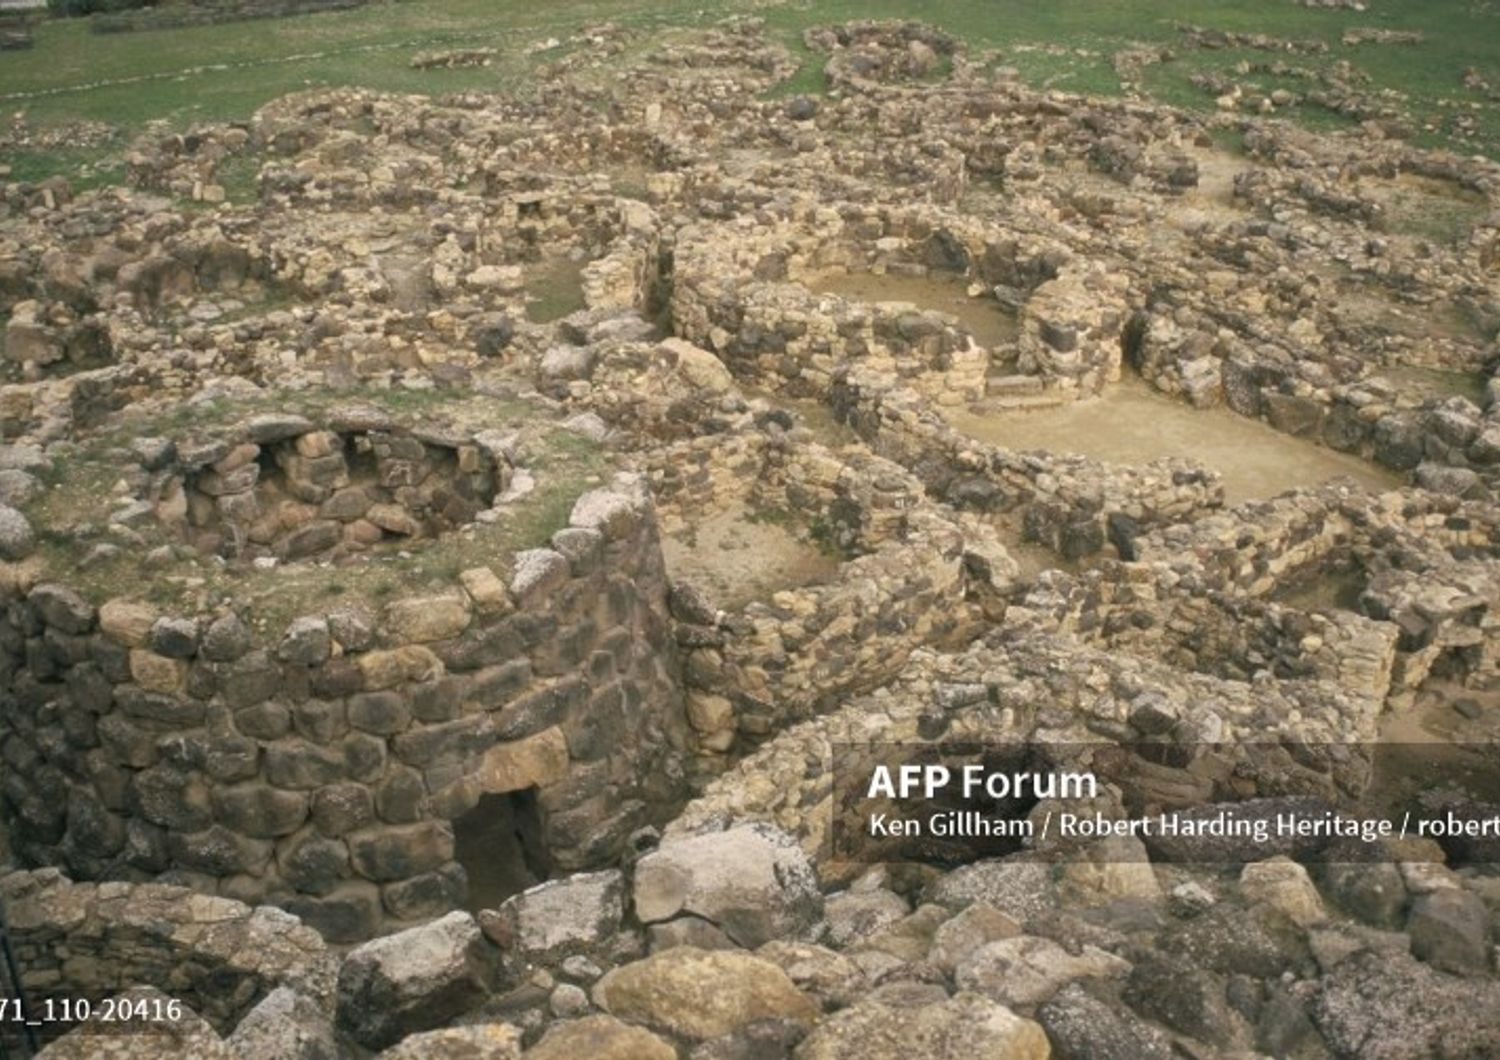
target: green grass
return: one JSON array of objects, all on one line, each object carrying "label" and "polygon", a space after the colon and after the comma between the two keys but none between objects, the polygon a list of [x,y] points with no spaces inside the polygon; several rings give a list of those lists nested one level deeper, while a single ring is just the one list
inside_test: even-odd
[{"label": "green grass", "polygon": [[526,291],[528,296],[527,317],[535,323],[551,323],[586,307],[582,282],[583,263],[560,256],[545,258],[542,262],[524,266]]},{"label": "green grass", "polygon": [[[1500,86],[1500,5],[1479,0],[1386,0],[1363,13],[1308,9],[1286,0],[1226,0],[1192,5],[1176,0],[1075,0],[1046,4],[1023,0],[790,0],[765,6],[756,0],[732,0],[707,7],[684,0],[563,0],[546,6],[506,0],[416,0],[402,3],[378,2],[359,10],[235,24],[104,36],[91,34],[82,20],[46,22],[38,27],[32,51],[7,54],[0,62],[0,105],[40,126],[87,118],[110,122],[129,136],[158,119],[180,128],[197,121],[247,118],[258,106],[286,92],[314,87],[361,86],[396,92],[439,93],[463,90],[527,90],[529,71],[556,58],[566,47],[528,56],[526,48],[549,37],[564,38],[588,21],[606,20],[644,29],[704,25],[737,11],[760,13],[802,64],[796,74],[773,91],[776,96],[823,91],[822,57],[806,50],[800,35],[810,25],[861,18],[923,18],[960,38],[976,51],[995,49],[1031,83],[1074,92],[1116,94],[1122,90],[1111,64],[1112,52],[1135,44],[1171,44],[1177,58],[1145,69],[1145,88],[1162,101],[1209,112],[1214,101],[1189,82],[1193,73],[1224,69],[1239,61],[1282,60],[1316,70],[1345,59],[1372,78],[1369,91],[1391,90],[1406,99],[1422,143],[1500,156],[1500,105],[1479,99],[1459,83],[1464,68],[1473,67]],[[1177,20],[1223,30],[1325,41],[1331,48],[1327,55],[1296,55],[1242,50],[1196,51],[1183,46]],[[418,71],[408,65],[415,51],[446,47],[494,47],[498,61],[486,68]],[[6,160],[27,178],[57,172],[101,181],[111,177],[80,168],[96,159],[60,151]],[[1419,45],[1341,45],[1342,32],[1354,26],[1420,30],[1426,39]],[[1442,99],[1481,102],[1474,140],[1458,139]],[[1305,106],[1291,116],[1322,128],[1346,126],[1348,120]]]}]

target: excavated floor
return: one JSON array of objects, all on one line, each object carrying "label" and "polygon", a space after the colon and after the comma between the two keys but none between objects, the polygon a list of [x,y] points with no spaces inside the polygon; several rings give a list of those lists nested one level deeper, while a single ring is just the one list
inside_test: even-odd
[{"label": "excavated floor", "polygon": [[859,272],[829,272],[816,277],[808,286],[817,293],[835,295],[854,301],[870,303],[906,302],[916,305],[919,309],[943,312],[955,316],[980,346],[991,348],[1004,345],[1014,340],[1018,333],[1017,320],[990,297],[968,295],[969,280],[957,274],[936,272],[921,276]]},{"label": "excavated floor", "polygon": [[980,414],[958,411],[948,414],[954,427],[980,440],[1017,450],[1041,449],[1082,455],[1117,464],[1142,464],[1165,456],[1195,459],[1223,476],[1227,504],[1267,498],[1293,488],[1315,486],[1344,475],[1375,491],[1399,486],[1399,477],[1358,458],[1283,433],[1225,409],[1196,410],[1157,393],[1141,381],[1127,378],[1100,398],[1035,411]]},{"label": "excavated floor", "polygon": [[756,600],[764,600],[777,591],[827,582],[837,577],[840,560],[783,523],[742,505],[716,511],[663,540],[663,553],[670,578],[688,581],[706,590],[714,601],[726,609],[735,609]]},{"label": "excavated floor", "polygon": [[528,302],[526,316],[535,323],[550,323],[586,307],[583,291],[582,278],[583,264],[561,256],[547,258],[538,264],[526,266],[525,281]]}]

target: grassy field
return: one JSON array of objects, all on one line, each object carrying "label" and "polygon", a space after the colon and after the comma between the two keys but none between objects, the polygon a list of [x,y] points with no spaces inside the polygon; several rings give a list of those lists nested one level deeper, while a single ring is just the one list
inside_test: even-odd
[{"label": "grassy field", "polygon": [[[360,10],[230,25],[113,35],[93,35],[82,20],[45,22],[37,28],[33,50],[0,54],[0,104],[38,129],[84,119],[115,125],[122,141],[155,120],[182,128],[196,121],[243,118],[279,94],[309,87],[354,85],[403,92],[525,88],[528,71],[562,52],[532,49],[552,37],[562,41],[584,22],[608,20],[640,28],[702,25],[734,12],[759,12],[805,62],[784,91],[818,91],[820,61],[801,46],[800,32],[810,24],[859,18],[921,18],[951,31],[977,49],[995,49],[1031,83],[1072,91],[1115,95],[1122,90],[1111,63],[1111,53],[1133,44],[1179,44],[1181,20],[1216,29],[1327,41],[1326,55],[1307,56],[1236,49],[1201,51],[1178,47],[1175,61],[1148,68],[1145,84],[1150,94],[1172,103],[1207,110],[1214,102],[1189,82],[1192,74],[1270,58],[1317,69],[1345,59],[1372,78],[1372,88],[1395,92],[1425,129],[1422,142],[1500,157],[1500,103],[1461,85],[1464,70],[1474,68],[1500,91],[1500,3],[1495,0],[1382,0],[1365,14],[1308,9],[1287,0],[1215,0],[1191,4],[1166,0],[1073,0],[1046,4],[1020,0],[729,0],[709,8],[683,0],[558,0],[544,5],[502,0],[379,0]],[[28,180],[55,172],[107,181],[112,173],[89,168],[106,151],[82,148],[25,153],[3,160]],[[409,68],[411,55],[422,48],[495,47],[500,61],[481,69],[420,71]],[[1418,45],[1342,45],[1340,34],[1354,26],[1421,31],[1425,39]],[[1471,114],[1478,128],[1467,140],[1454,136],[1452,114]],[[1338,119],[1313,110],[1306,120],[1326,125]],[[1440,101],[1459,101],[1463,109],[1440,107]]]}]

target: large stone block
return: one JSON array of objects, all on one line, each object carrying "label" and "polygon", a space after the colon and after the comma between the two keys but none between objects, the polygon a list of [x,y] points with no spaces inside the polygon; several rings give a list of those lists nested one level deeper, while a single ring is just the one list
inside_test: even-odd
[{"label": "large stone block", "polygon": [[592,994],[597,1005],[614,1016],[691,1040],[703,1040],[730,1033],[757,1020],[780,1018],[811,1024],[819,1017],[818,1007],[774,963],[737,951],[706,951],[682,945],[608,972],[596,985]]},{"label": "large stone block", "polygon": [[586,1057],[590,1060],[676,1060],[677,1052],[665,1041],[643,1028],[631,1026],[607,1015],[597,1014],[553,1024],[539,1043],[526,1053],[528,1060],[573,1060]]},{"label": "large stone block", "polygon": [[144,647],[148,640],[152,627],[158,616],[154,608],[142,603],[123,599],[115,599],[107,602],[99,609],[99,620],[101,631],[121,644],[135,648]]},{"label": "large stone block", "polygon": [[485,793],[500,793],[550,785],[566,776],[569,764],[569,753],[566,739],[560,728],[553,726],[530,737],[493,746],[485,754],[479,770],[479,785]]},{"label": "large stone block", "polygon": [[73,590],[61,585],[43,584],[33,589],[29,598],[29,603],[43,622],[68,634],[81,634],[89,632],[93,627],[95,616],[94,608]]},{"label": "large stone block", "polygon": [[486,999],[494,983],[493,951],[470,914],[456,911],[432,923],[369,942],[351,951],[342,965],[338,979],[336,1017],[338,1026],[363,1047],[377,1050],[391,1046],[407,1035],[445,1026]]},{"label": "large stone block", "polygon": [[606,949],[621,929],[624,909],[624,879],[618,869],[578,875],[544,882],[508,899],[496,910],[484,910],[479,919],[486,934],[503,948],[531,960],[552,963],[572,954]]},{"label": "large stone block", "polygon": [[308,813],[308,797],[302,793],[279,790],[257,782],[229,787],[215,787],[211,799],[216,819],[235,832],[257,838],[272,838],[293,833],[306,820]]},{"label": "large stone block", "polygon": [[768,825],[752,824],[717,832],[668,841],[636,863],[633,893],[636,914],[643,923],[665,921],[686,913],[711,921],[742,946],[752,948],[776,938],[807,937],[821,917],[823,903],[814,872],[804,852],[791,837]]},{"label": "large stone block", "polygon": [[428,821],[402,826],[372,828],[351,833],[347,837],[355,869],[361,875],[378,883],[405,879],[436,869],[452,859],[454,841],[451,827],[445,822]]},{"label": "large stone block", "polygon": [[263,1060],[337,1060],[342,1054],[331,1021],[318,1003],[288,986],[280,986],[273,990],[244,1017],[227,1040],[227,1044],[241,1057],[259,1057]]},{"label": "large stone block", "polygon": [[391,688],[404,684],[430,680],[442,672],[442,664],[429,648],[419,645],[405,645],[391,649],[365,652],[358,657],[357,664],[362,675],[365,688],[373,691]]},{"label": "large stone block", "polygon": [[456,637],[468,627],[471,617],[468,601],[462,593],[456,591],[431,596],[410,598],[394,602],[386,608],[386,622],[390,639],[399,643],[426,643]]},{"label": "large stone block", "polygon": [[961,993],[947,1001],[914,1007],[905,1007],[867,1002],[850,1007],[821,1022],[796,1050],[797,1060],[906,1060],[917,1057],[952,1058],[983,1057],[987,1060],[1047,1060],[1051,1053],[1047,1038],[1038,1023],[1020,1017],[1005,1007],[973,994]]}]

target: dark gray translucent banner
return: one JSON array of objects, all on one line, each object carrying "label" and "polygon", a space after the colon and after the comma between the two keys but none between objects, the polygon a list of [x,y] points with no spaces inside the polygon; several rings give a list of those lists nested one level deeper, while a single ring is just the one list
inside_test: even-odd
[{"label": "dark gray translucent banner", "polygon": [[1191,744],[1145,741],[1133,744],[935,743],[834,746],[828,858],[843,862],[922,862],[948,866],[1025,851],[1039,859],[1145,860],[1185,863],[1240,864],[1284,854],[1300,861],[1443,860],[1451,864],[1500,864],[1500,744],[1407,743],[1362,745],[1264,744]]}]

